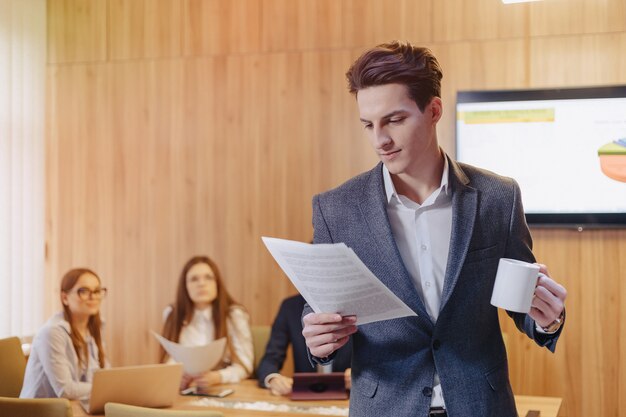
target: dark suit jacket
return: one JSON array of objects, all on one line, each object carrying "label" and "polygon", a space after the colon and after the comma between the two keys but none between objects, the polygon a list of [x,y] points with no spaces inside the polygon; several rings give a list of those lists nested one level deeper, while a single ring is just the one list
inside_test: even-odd
[{"label": "dark suit jacket", "polygon": [[[282,367],[285,360],[287,349],[291,342],[293,349],[294,372],[315,372],[308,358],[305,340],[302,334],[302,328],[301,317],[305,301],[301,294],[284,299],[272,326],[271,334],[263,357],[257,370],[259,385],[265,388],[264,381],[266,376],[272,373],[278,373]],[[343,371],[350,367],[351,355],[351,343],[348,343],[338,351],[333,366],[333,371]]]},{"label": "dark suit jacket", "polygon": [[[432,322],[399,253],[386,211],[386,203],[381,164],[335,189],[313,197],[314,243],[343,243],[352,248],[369,269],[418,315],[362,325],[353,336],[352,389],[350,404],[350,417],[381,416],[427,416],[432,394],[433,378],[436,370],[439,376],[449,417],[478,416],[508,417],[517,415],[508,375],[508,365],[496,308],[489,304],[499,259],[505,257],[534,262],[531,238],[524,217],[519,188],[515,181],[449,159],[449,183],[452,193],[452,234],[439,315],[436,323]],[[509,313],[519,330],[525,333],[539,345],[554,351],[558,335],[544,335],[536,333],[534,321],[525,314]],[[311,310],[307,305],[303,314]]]}]

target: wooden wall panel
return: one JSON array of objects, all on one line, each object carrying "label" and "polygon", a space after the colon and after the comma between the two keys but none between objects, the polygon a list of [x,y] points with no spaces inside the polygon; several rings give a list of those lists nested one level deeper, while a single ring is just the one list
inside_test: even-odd
[{"label": "wooden wall panel", "polygon": [[342,23],[344,34],[344,44],[348,47],[368,47],[393,40],[408,40],[415,43],[424,43],[432,41],[432,18],[433,0],[397,0],[392,3],[376,0],[343,0],[343,19]]},{"label": "wooden wall panel", "polygon": [[107,0],[47,0],[47,51],[49,63],[57,63],[101,61],[106,60],[106,42],[107,30],[106,26],[107,6]]},{"label": "wooden wall panel", "polygon": [[261,28],[262,50],[271,52],[276,51],[282,51],[336,48],[342,46],[342,3],[334,0],[304,0],[293,3],[293,0],[262,0],[261,17]]},{"label": "wooden wall panel", "polygon": [[439,125],[438,132],[439,143],[446,151],[454,155],[455,151],[455,108],[457,91],[468,90],[515,88],[525,88],[528,84],[526,68],[527,56],[527,43],[524,39],[514,40],[491,41],[478,43],[466,42],[429,45],[439,61],[444,75],[442,81],[442,98],[444,105],[444,111],[443,118]]},{"label": "wooden wall panel", "polygon": [[184,55],[189,56],[202,56],[215,54],[259,52],[261,43],[260,30],[261,0],[185,0],[184,17]]},{"label": "wooden wall panel", "polygon": [[[610,319],[610,322],[617,322],[617,329],[619,337],[617,345],[610,354],[611,363],[617,363],[617,372],[620,377],[618,385],[618,392],[617,399],[612,398],[608,401],[617,401],[618,414],[623,414],[626,409],[626,382],[624,382],[623,377],[626,373],[626,360],[623,361],[626,343],[626,301],[626,286],[624,283],[624,277],[626,274],[626,260],[623,255],[626,251],[626,239],[621,233],[617,239],[617,251],[619,254],[618,258],[611,261],[618,263],[618,276],[611,278],[619,282],[619,291],[611,296],[617,296],[620,302],[620,307],[619,316],[614,319]],[[577,383],[579,381],[573,380]]]},{"label": "wooden wall panel", "polygon": [[470,1],[460,0],[449,0],[447,1],[436,1],[432,4],[434,9],[432,26],[433,30],[433,41],[440,42],[480,40],[517,38],[526,36],[528,31],[528,5],[523,3],[517,4],[504,4],[500,1],[490,0],[474,0]]},{"label": "wooden wall panel", "polygon": [[577,35],[596,33],[622,32],[626,30],[626,3],[622,0],[551,0],[547,1],[534,2],[530,4],[530,36],[549,36],[569,34]]},{"label": "wooden wall panel", "polygon": [[182,55],[182,30],[183,0],[116,0],[108,2],[108,16],[109,58],[116,59],[174,57]]},{"label": "wooden wall panel", "polygon": [[626,33],[617,33],[613,34],[603,34],[559,37],[537,38],[531,40],[530,73],[531,84],[535,87],[578,86],[620,84],[626,83]]}]

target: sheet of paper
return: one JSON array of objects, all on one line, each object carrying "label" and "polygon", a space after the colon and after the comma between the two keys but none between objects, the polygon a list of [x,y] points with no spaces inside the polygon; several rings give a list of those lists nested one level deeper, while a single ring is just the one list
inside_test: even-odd
[{"label": "sheet of paper", "polygon": [[369,270],[352,250],[342,243],[334,244],[312,244],[267,237],[262,237],[264,243],[277,262],[307,302],[316,313],[323,312],[357,316],[357,325],[407,316],[418,316],[415,312],[408,307]]},{"label": "sheet of paper", "polygon": [[153,331],[153,334],[161,344],[167,353],[176,361],[182,363],[185,373],[193,375],[205,372],[214,368],[222,358],[226,344],[226,338],[220,338],[206,345],[189,347],[170,341]]}]

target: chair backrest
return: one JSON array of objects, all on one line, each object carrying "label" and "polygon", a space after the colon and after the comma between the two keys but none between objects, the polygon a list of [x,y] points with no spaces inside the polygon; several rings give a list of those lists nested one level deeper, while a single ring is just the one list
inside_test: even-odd
[{"label": "chair backrest", "polygon": [[72,417],[73,414],[70,402],[66,399],[58,398],[25,399],[0,397],[0,417]]},{"label": "chair backrest", "polygon": [[164,417],[168,416],[175,417],[224,417],[224,415],[220,412],[212,410],[183,410],[161,409],[157,409],[142,407],[128,405],[110,402],[105,405],[105,417]]},{"label": "chair backrest", "polygon": [[20,339],[16,337],[10,337],[12,338],[0,339],[0,375],[3,375],[0,379],[0,397],[19,397],[22,387],[26,364],[26,360],[22,351]]},{"label": "chair backrest", "polygon": [[271,328],[267,325],[256,325],[251,327],[251,331],[253,343],[254,353],[254,372],[253,377],[257,376],[256,375],[256,371],[261,360],[265,352],[266,346],[269,340]]}]

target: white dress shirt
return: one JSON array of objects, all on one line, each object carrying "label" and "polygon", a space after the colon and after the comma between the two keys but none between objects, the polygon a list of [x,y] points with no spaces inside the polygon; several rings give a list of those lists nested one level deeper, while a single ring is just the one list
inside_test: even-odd
[{"label": "white dress shirt", "polygon": [[[234,352],[242,363],[232,363],[230,349],[226,348],[222,362],[225,366],[217,371],[221,374],[222,382],[226,384],[235,383],[249,377],[253,369],[254,352],[248,314],[241,308],[237,306],[232,306],[226,321],[227,332]],[[206,345],[215,340],[215,330],[211,307],[201,310],[195,310],[190,322],[182,328],[179,338],[179,344],[186,346],[199,346]],[[166,318],[173,308],[168,307],[163,314]],[[168,362],[174,361],[170,358]]]},{"label": "white dress shirt", "polygon": [[[396,192],[388,169],[383,164],[383,175],[387,201],[387,212],[394,237],[404,264],[413,280],[416,289],[432,321],[436,322],[439,313],[450,244],[452,221],[452,204],[451,193],[448,186],[448,176],[449,168],[447,158],[444,158],[444,167],[440,185],[421,205]],[[438,374],[435,373],[433,392],[431,403],[431,407],[444,407],[444,401]]]}]

